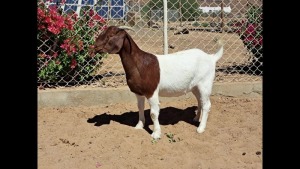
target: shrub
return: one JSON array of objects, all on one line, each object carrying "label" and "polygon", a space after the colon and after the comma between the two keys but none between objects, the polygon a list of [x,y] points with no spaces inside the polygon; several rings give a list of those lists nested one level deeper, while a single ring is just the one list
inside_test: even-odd
[{"label": "shrub", "polygon": [[262,8],[257,6],[251,5],[246,14],[247,21],[236,22],[235,21],[234,26],[238,28],[236,32],[239,34],[241,39],[248,50],[252,52],[255,57],[253,61],[252,62],[256,68],[257,67],[260,70],[262,67],[263,44],[262,27],[263,16],[262,12]]},{"label": "shrub", "polygon": [[242,39],[244,43],[247,47],[257,58],[261,58],[261,57],[263,53],[263,47],[262,24],[262,9],[258,7],[256,7],[252,5],[249,9],[246,14],[247,20],[248,21],[246,27],[246,28],[242,33],[241,39]]},{"label": "shrub", "polygon": [[195,22],[191,24],[195,27],[203,26],[201,27],[208,27],[210,24],[206,22],[202,22],[202,23],[195,21],[197,22]]},{"label": "shrub", "polygon": [[205,22],[204,21],[201,25],[204,27],[208,27],[209,25],[209,23]]},{"label": "shrub", "polygon": [[202,24],[200,23],[196,21],[197,22],[193,22],[192,25],[192,26],[197,27],[198,27]]},{"label": "shrub", "polygon": [[37,43],[38,47],[37,52],[38,56],[37,60],[38,72],[38,77],[40,81],[56,82],[66,81],[68,82],[73,80],[80,81],[90,77],[98,64],[97,62],[105,55],[98,55],[91,56],[88,53],[93,46],[95,33],[100,30],[105,28],[105,20],[100,16],[91,8],[82,8],[80,16],[79,18],[74,11],[66,13],[63,13],[60,7],[55,5],[51,5],[48,7],[40,0],[38,0],[37,13],[37,37],[38,41]]},{"label": "shrub", "polygon": [[[197,2],[197,0],[180,0],[181,4],[181,6],[182,20],[185,21],[189,20],[190,21],[194,20],[200,16],[201,12],[202,11],[198,10],[199,6]],[[163,0],[150,0],[142,9],[143,14],[148,16],[149,17],[151,9],[152,10],[163,10]],[[174,9],[178,10],[179,8],[179,0],[169,0],[167,3],[168,10],[169,9]],[[180,19],[179,17],[178,19]]]}]

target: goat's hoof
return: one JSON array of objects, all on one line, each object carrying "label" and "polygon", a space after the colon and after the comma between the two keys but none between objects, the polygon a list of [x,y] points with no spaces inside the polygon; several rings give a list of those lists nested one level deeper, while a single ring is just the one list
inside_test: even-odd
[{"label": "goat's hoof", "polygon": [[193,118],[193,121],[196,122],[200,122],[200,121],[199,117],[195,116],[197,117]]},{"label": "goat's hoof", "polygon": [[153,132],[151,135],[151,137],[155,139],[159,139],[161,134],[160,132]]},{"label": "goat's hoof", "polygon": [[202,133],[206,130],[204,129],[203,129],[197,128],[197,132],[200,133]]},{"label": "goat's hoof", "polygon": [[135,127],[135,129],[143,129],[144,128],[144,124],[141,122],[139,122]]}]

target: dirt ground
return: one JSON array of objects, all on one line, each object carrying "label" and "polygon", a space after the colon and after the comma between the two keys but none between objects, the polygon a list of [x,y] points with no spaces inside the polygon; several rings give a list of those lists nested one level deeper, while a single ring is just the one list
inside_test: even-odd
[{"label": "dirt ground", "polygon": [[146,121],[145,129],[141,130],[135,130],[133,126],[137,123],[138,115],[136,104],[117,104],[104,106],[84,107],[86,106],[58,108],[40,108],[38,111],[38,169],[91,169],[95,168],[104,169],[122,168],[131,169],[142,169],[155,168],[164,169],[168,168],[173,169],[256,169],[262,168],[262,98],[241,98],[218,96],[211,96],[212,105],[205,132],[201,134],[196,133],[196,129],[199,123],[191,122],[195,115],[196,103],[196,98],[191,98],[179,101],[165,102],[161,102],[161,112],[159,118],[162,131],[162,138],[155,143],[150,136],[153,126],[149,113],[149,107],[146,103],[145,111]]}]

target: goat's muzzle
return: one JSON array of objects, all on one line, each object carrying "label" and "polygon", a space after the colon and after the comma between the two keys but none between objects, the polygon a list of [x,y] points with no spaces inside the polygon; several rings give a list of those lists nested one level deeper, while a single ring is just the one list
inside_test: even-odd
[{"label": "goat's muzzle", "polygon": [[94,57],[95,53],[96,53],[94,47],[94,45],[90,45],[88,50],[88,54],[92,57]]},{"label": "goat's muzzle", "polygon": [[90,46],[89,51],[88,52],[91,57],[95,57],[93,56],[99,53],[100,54],[106,53],[102,51],[104,50],[98,48],[94,46]]},{"label": "goat's muzzle", "polygon": [[91,57],[94,57],[95,55],[95,50],[94,49],[90,49],[89,48],[88,53]]}]

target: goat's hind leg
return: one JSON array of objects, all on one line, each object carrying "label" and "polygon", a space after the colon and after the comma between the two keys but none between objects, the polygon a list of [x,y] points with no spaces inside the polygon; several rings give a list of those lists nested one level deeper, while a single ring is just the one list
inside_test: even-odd
[{"label": "goat's hind leg", "polygon": [[196,112],[197,112],[195,118],[192,120],[196,122],[200,122],[200,120],[202,115],[201,110],[202,104],[201,106],[200,89],[199,91],[198,87],[194,87],[192,90],[192,92],[196,98],[197,99],[198,105]]},{"label": "goat's hind leg", "polygon": [[136,95],[137,99],[138,106],[139,112],[139,120],[135,127],[135,129],[143,129],[144,127],[145,121],[144,110],[144,106],[145,98],[144,96]]},{"label": "goat's hind leg", "polygon": [[211,87],[205,87],[200,85],[199,87],[201,104],[201,112],[202,116],[200,120],[201,121],[199,127],[197,128],[197,132],[199,133],[203,133],[205,130],[208,117],[208,114],[210,110],[211,106],[210,97],[211,91]]}]

